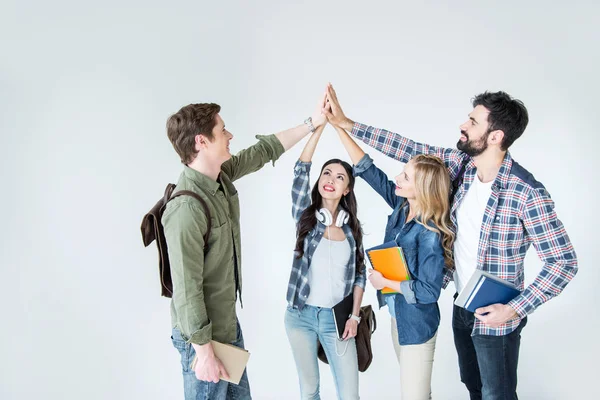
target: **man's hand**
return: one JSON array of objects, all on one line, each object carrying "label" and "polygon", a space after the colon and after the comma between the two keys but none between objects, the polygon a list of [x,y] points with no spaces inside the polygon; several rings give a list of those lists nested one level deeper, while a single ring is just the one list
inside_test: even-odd
[{"label": "man's hand", "polygon": [[344,332],[342,336],[342,340],[347,340],[356,336],[357,335],[358,321],[357,321],[353,319],[348,319],[346,323]]},{"label": "man's hand", "polygon": [[225,368],[219,359],[215,355],[211,344],[208,343],[203,345],[192,344],[196,352],[197,357],[197,361],[194,367],[194,371],[197,379],[199,380],[217,383],[219,382],[221,376],[228,379],[230,378]]},{"label": "man's hand", "polygon": [[316,108],[312,116],[311,116],[313,125],[316,129],[323,125],[327,123],[327,118],[323,111],[326,105],[327,92],[325,92],[322,98],[320,98]]},{"label": "man's hand", "polygon": [[475,317],[481,321],[485,324],[493,328],[496,328],[510,320],[515,318],[518,316],[514,309],[508,305],[500,304],[495,304],[488,306],[479,308],[475,310]]},{"label": "man's hand", "polygon": [[354,122],[345,116],[338,101],[336,93],[331,84],[330,83],[327,85],[326,98],[326,103],[323,109],[323,114],[327,115],[327,119],[333,126],[338,126],[348,131],[352,130]]},{"label": "man's hand", "polygon": [[376,290],[380,290],[384,288],[385,286],[385,282],[386,280],[380,272],[373,269],[369,269],[369,274],[368,278],[372,285]]}]

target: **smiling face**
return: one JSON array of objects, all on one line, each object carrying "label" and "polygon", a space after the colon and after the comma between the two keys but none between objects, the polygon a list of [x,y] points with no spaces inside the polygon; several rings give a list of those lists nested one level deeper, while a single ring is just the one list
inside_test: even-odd
[{"label": "smiling face", "polygon": [[350,180],[346,169],[341,164],[333,163],[325,166],[320,176],[318,183],[318,189],[319,193],[323,199],[332,200],[338,200],[350,192],[349,185]]},{"label": "smiling face", "polygon": [[208,158],[213,162],[221,164],[230,159],[231,155],[229,146],[233,136],[230,132],[225,129],[225,124],[218,113],[215,117],[215,125],[212,130],[212,140],[207,138],[202,135],[200,141],[205,147],[204,157]]},{"label": "smiling face", "polygon": [[414,161],[410,160],[405,166],[403,172],[395,177],[396,186],[395,193],[398,196],[406,198],[411,200],[416,198],[415,181],[415,176]]},{"label": "smiling face", "polygon": [[484,106],[478,104],[469,115],[469,119],[460,126],[461,135],[459,140],[457,143],[457,148],[472,157],[475,157],[483,153],[488,147],[488,139],[490,132],[488,120],[489,112]]}]

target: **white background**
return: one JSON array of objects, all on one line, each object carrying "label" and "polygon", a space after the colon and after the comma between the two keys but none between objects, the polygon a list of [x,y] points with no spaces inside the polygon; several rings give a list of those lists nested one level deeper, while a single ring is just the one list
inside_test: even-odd
[{"label": "white background", "polygon": [[[301,6],[273,0],[249,3],[209,2],[106,1],[100,2],[52,1],[3,1],[0,13],[0,111],[2,194],[1,264],[0,399],[170,399],[184,396],[178,355],[170,342],[169,301],[159,296],[156,247],[143,248],[139,227],[143,215],[161,195],[166,183],[176,181],[182,167],[165,134],[165,119],[182,106],[194,102],[218,102],[233,139],[234,152],[255,143],[254,134],[273,133],[300,124],[312,111],[328,80],[335,84],[344,111],[355,120],[399,132],[424,142],[446,146],[455,145],[474,95],[485,90],[504,90],[526,103],[531,121],[523,137],[511,149],[513,157],[546,185],[579,256],[580,272],[562,295],[535,311],[523,333],[519,372],[519,394],[522,399],[597,399],[598,318],[598,147],[599,33],[594,24],[600,10],[597,2],[469,2],[370,2],[357,7],[346,2],[304,2]],[[284,155],[274,168],[269,166],[237,183],[241,201],[245,308],[239,312],[250,358],[249,373],[254,399],[298,398],[297,374],[282,323],[295,233],[290,211],[291,170],[303,143]],[[359,379],[362,399],[399,399],[398,369],[390,337],[387,309],[378,312],[379,327],[373,339],[374,363]],[[433,392],[436,399],[465,399],[468,395],[460,381],[451,330],[451,288],[440,299],[442,315],[434,365]],[[367,247],[381,242],[388,208],[363,181],[356,188]],[[313,160],[317,169],[330,157],[349,159],[329,126]],[[391,177],[401,171],[402,165],[371,150],[376,161]],[[526,259],[526,280],[531,282],[541,267],[533,248]],[[334,398],[330,371],[322,369],[322,398]],[[373,288],[369,288],[363,303],[376,304]]]}]

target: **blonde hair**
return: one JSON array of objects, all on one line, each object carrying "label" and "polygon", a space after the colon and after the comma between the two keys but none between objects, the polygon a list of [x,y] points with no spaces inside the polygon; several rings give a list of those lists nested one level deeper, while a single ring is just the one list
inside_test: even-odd
[{"label": "blonde hair", "polygon": [[[416,197],[419,205],[418,214],[420,218],[415,220],[429,230],[440,234],[444,251],[445,266],[450,270],[454,270],[453,251],[453,244],[455,239],[455,235],[450,218],[450,202],[449,197],[451,184],[449,175],[443,161],[438,157],[430,155],[418,155],[412,159],[415,173],[414,177]],[[432,222],[434,226],[430,226],[429,222]]]}]

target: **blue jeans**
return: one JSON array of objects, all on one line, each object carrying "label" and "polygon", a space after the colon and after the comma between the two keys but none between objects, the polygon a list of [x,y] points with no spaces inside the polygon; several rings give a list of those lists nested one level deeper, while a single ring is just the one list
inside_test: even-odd
[{"label": "blue jeans", "polygon": [[[195,354],[194,348],[182,338],[181,333],[178,329],[172,329],[172,339],[174,347],[180,352],[184,383],[184,396],[185,400],[229,400],[246,400],[251,398],[249,383],[246,369],[244,372],[240,381],[239,386],[222,380],[216,383],[198,380],[190,366]],[[237,324],[237,339],[231,344],[244,349],[242,331],[238,321]]]},{"label": "blue jeans", "polygon": [[453,328],[455,345],[458,355],[461,380],[466,386],[470,394],[470,400],[517,400],[517,371],[521,332],[527,322],[527,318],[523,319],[516,330],[507,335],[501,336],[479,335],[471,336],[475,318],[473,313],[455,305],[453,312]]},{"label": "blue jeans", "polygon": [[317,340],[322,344],[331,369],[338,397],[341,400],[352,400],[359,399],[358,382],[358,363],[355,339],[353,338],[343,342],[338,340],[331,308],[323,308],[306,305],[301,311],[288,307],[285,314],[285,328],[291,346],[299,378],[301,399],[320,400],[319,387],[320,380],[317,353]]}]

